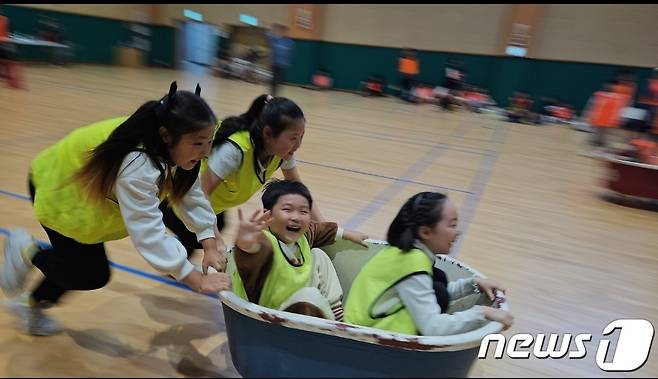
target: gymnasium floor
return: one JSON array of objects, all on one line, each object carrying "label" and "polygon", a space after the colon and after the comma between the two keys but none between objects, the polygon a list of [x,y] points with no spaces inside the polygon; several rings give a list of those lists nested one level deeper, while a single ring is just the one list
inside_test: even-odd
[{"label": "gymnasium floor", "polygon": [[[296,101],[306,113],[307,127],[303,145],[297,155],[300,173],[325,217],[380,240],[403,201],[418,191],[444,191],[459,205],[463,236],[452,255],[506,285],[515,323],[505,336],[521,333],[592,333],[587,356],[582,359],[495,359],[477,360],[470,375],[487,377],[590,376],[646,377],[658,374],[655,344],[645,365],[633,373],[607,373],[597,368],[595,357],[602,330],[611,320],[641,317],[658,326],[658,214],[604,202],[596,196],[604,173],[598,161],[577,155],[587,134],[558,125],[538,127],[501,122],[495,116],[462,112],[447,113],[428,105],[408,105],[391,98],[367,98],[343,92],[319,92],[286,85],[280,94]],[[71,293],[51,314],[67,328],[61,335],[43,338],[24,335],[17,328],[18,322],[6,309],[0,310],[0,377],[72,376],[76,377],[239,376],[231,364],[219,301],[168,284],[136,252],[128,239],[107,244],[109,257],[115,264],[112,281],[104,290]],[[144,102],[164,96],[172,80],[177,80],[179,89],[192,90],[199,80],[204,96],[220,118],[244,112],[255,97],[268,90],[263,86],[216,78],[198,70],[182,71],[75,65],[70,67],[28,66],[25,70],[28,90],[15,90],[0,82],[0,168],[0,207],[4,210],[0,232],[22,226],[43,241],[46,235],[34,218],[27,196],[26,179],[30,161],[37,153],[76,128],[103,119],[131,113]],[[230,212],[227,240],[234,239],[236,210]],[[259,203],[256,196],[243,209],[253,211]]]}]

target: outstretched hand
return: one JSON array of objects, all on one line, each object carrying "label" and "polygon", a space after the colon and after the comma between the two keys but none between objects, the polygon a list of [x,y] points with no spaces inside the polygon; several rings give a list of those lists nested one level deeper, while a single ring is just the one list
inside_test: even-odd
[{"label": "outstretched hand", "polygon": [[224,253],[225,247],[212,250],[204,251],[204,254],[202,262],[202,272],[207,275],[209,267],[213,268],[218,272],[224,272],[226,268],[227,259]]},{"label": "outstretched hand", "polygon": [[250,250],[258,241],[262,231],[268,227],[272,220],[271,212],[260,209],[256,211],[252,214],[251,218],[247,219],[243,216],[242,210],[239,207],[238,211],[239,223],[239,227],[236,241],[236,245],[243,250]]},{"label": "outstretched hand", "polygon": [[348,230],[344,230],[343,234],[343,238],[344,240],[348,240],[367,248],[368,246],[365,242],[365,240],[369,238],[366,234],[356,231]]},{"label": "outstretched hand", "polygon": [[479,287],[480,291],[486,293],[491,301],[494,301],[496,298],[496,291],[501,291],[503,294],[506,291],[504,287],[494,280],[479,277],[474,279],[474,283]]}]

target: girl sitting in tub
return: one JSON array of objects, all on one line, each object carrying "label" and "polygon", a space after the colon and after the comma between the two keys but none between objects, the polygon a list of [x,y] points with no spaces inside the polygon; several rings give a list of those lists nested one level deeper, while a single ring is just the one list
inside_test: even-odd
[{"label": "girl sitting in tub", "polygon": [[496,290],[505,291],[503,287],[491,280],[482,278],[464,278],[448,283],[445,273],[434,266],[435,255],[448,254],[451,247],[461,233],[457,228],[458,214],[456,206],[443,194],[432,192],[422,192],[411,197],[403,206],[389,227],[387,239],[391,246],[383,249],[365,264],[353,282],[344,310],[345,322],[406,334],[439,336],[463,333],[480,327],[487,320],[502,322],[507,330],[512,324],[513,316],[504,310],[489,306],[475,306],[465,311],[450,314],[446,313],[450,301],[481,291],[485,292],[493,302]]}]

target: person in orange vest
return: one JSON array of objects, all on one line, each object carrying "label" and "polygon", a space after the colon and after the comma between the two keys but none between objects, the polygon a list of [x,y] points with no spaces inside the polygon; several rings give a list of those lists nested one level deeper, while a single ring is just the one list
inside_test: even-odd
[{"label": "person in orange vest", "polygon": [[7,17],[0,14],[0,42],[4,42],[8,37],[8,21]]},{"label": "person in orange vest", "polygon": [[653,135],[654,139],[658,142],[658,68],[654,68],[651,77],[649,78],[645,94],[640,98],[639,103],[648,111],[647,126],[649,133]]},{"label": "person in orange vest", "polygon": [[9,40],[9,19],[5,16],[3,16],[0,9],[0,78],[5,78],[12,88],[24,88],[20,67],[16,60],[16,48]]},{"label": "person in orange vest", "polygon": [[412,83],[419,73],[419,62],[416,56],[416,51],[413,49],[402,49],[401,56],[399,59],[399,71],[401,78],[401,85],[400,94],[403,99],[411,102],[413,97],[411,92]]},{"label": "person in orange vest", "polygon": [[624,96],[624,100],[623,107],[631,106],[635,97],[636,89],[635,76],[630,72],[626,71],[622,71],[617,78],[618,83],[613,87],[614,92]]},{"label": "person in orange vest", "polygon": [[617,83],[613,88],[614,92],[622,96],[623,98],[621,108],[620,127],[626,131],[628,135],[628,140],[638,138],[642,132],[644,121],[642,115],[642,110],[634,107],[636,90],[637,90],[636,79],[635,75],[631,72],[627,70],[623,70],[616,76]]},{"label": "person in orange vest", "polygon": [[0,60],[2,63],[6,63],[3,61],[11,59],[12,55],[12,46],[9,42],[8,32],[9,22],[7,17],[0,14]]},{"label": "person in orange vest", "polygon": [[590,125],[594,128],[594,136],[591,144],[597,147],[606,147],[607,138],[609,131],[619,126],[621,111],[626,103],[627,96],[615,92],[616,81],[607,81],[604,86],[603,89],[594,93],[591,102],[590,106],[586,113],[585,117]]}]

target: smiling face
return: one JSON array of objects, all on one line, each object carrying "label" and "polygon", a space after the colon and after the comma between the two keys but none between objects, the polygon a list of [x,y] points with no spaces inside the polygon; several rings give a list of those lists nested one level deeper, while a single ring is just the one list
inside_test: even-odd
[{"label": "smiling face", "polygon": [[425,226],[421,226],[418,231],[420,239],[430,250],[436,254],[448,254],[454,243],[461,234],[461,232],[458,228],[458,210],[452,201],[448,200],[444,203],[440,221],[431,227]]},{"label": "smiling face", "polygon": [[271,232],[280,240],[287,244],[297,241],[308,229],[311,221],[311,213],[308,200],[304,196],[297,194],[287,194],[279,197],[272,210],[272,221],[270,225]]},{"label": "smiling face", "polygon": [[268,153],[286,160],[290,159],[294,153],[301,145],[305,130],[305,122],[304,118],[300,118],[293,121],[291,126],[288,127],[276,137],[272,137],[272,130],[266,126],[264,130],[265,142],[265,146]]},{"label": "smiling face", "polygon": [[214,135],[214,126],[210,123],[207,127],[192,133],[183,134],[178,142],[174,144],[173,137],[169,134],[165,128],[161,127],[160,134],[168,149],[171,160],[180,168],[186,170],[191,170],[197,163],[208,155],[210,151]]}]

